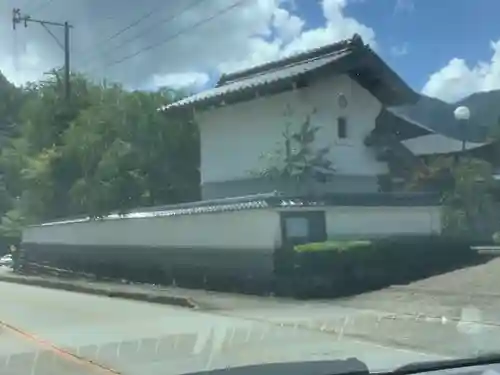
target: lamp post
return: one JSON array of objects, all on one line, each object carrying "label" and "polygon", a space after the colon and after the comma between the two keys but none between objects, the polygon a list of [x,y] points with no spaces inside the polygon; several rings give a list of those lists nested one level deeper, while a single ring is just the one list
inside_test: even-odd
[{"label": "lamp post", "polygon": [[462,138],[462,152],[464,152],[466,148],[466,138],[467,134],[466,134],[469,118],[470,120],[470,111],[468,107],[464,106],[458,106],[454,111],[454,116],[457,121],[460,125],[461,134]]}]

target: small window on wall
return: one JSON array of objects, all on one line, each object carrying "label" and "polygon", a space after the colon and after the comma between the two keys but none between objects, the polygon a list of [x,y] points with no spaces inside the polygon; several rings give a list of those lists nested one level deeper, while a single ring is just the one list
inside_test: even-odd
[{"label": "small window on wall", "polygon": [[321,242],[326,240],[326,228],[325,211],[299,211],[295,212],[281,212],[282,237],[283,243],[296,244],[315,242]]},{"label": "small window on wall", "polygon": [[307,239],[310,237],[309,230],[309,222],[307,217],[290,217],[286,219],[286,230],[288,238],[303,239]]},{"label": "small window on wall", "polygon": [[337,135],[339,139],[346,139],[347,137],[347,119],[344,117],[338,117],[337,120]]}]

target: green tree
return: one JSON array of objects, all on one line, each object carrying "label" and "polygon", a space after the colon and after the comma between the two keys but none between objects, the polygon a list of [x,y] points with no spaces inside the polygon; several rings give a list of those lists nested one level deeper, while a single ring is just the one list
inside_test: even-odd
[{"label": "green tree", "polygon": [[69,199],[67,192],[71,187],[76,174],[78,176],[78,166],[63,158],[62,149],[63,134],[84,108],[88,107],[90,92],[94,86],[88,83],[82,76],[76,75],[72,76],[72,96],[69,105],[64,96],[63,86],[58,72],[54,72],[47,81],[28,85],[25,89],[25,99],[19,114],[20,127],[18,137],[11,141],[10,147],[4,148],[1,163],[5,172],[9,177],[9,188],[12,196],[19,197],[22,201],[22,207],[28,210],[21,215],[31,221],[51,219],[71,214],[68,203]]},{"label": "green tree", "polygon": [[139,206],[173,203],[199,199],[199,180],[198,173],[199,159],[198,130],[191,117],[167,116],[157,111],[159,107],[179,98],[183,93],[163,88],[157,92],[130,92],[117,85],[92,83],[79,74],[72,75],[72,95],[69,103],[65,100],[64,89],[59,72],[55,71],[47,81],[27,85],[23,90],[23,101],[18,114],[18,131],[6,141],[0,155],[0,167],[3,178],[0,182],[0,213],[3,217],[0,227],[0,232],[15,233],[25,224],[78,214],[101,216],[113,211],[123,212]]},{"label": "green tree", "polygon": [[440,191],[442,197],[443,209],[443,222],[445,235],[477,237],[481,236],[488,237],[495,229],[497,221],[492,193],[495,187],[492,175],[492,165],[486,161],[479,159],[467,157],[458,160],[453,157],[436,157],[428,164],[428,168],[415,175],[412,184],[412,189]]},{"label": "green tree", "polygon": [[69,160],[73,160],[80,166],[81,174],[70,190],[72,211],[84,212],[99,216],[115,210],[123,212],[139,206],[173,203],[197,199],[199,186],[198,167],[199,163],[198,150],[198,134],[196,126],[192,121],[169,117],[157,111],[160,106],[173,99],[164,91],[156,93],[128,92],[117,86],[104,89],[88,109],[83,111],[66,132],[63,152]]},{"label": "green tree", "polygon": [[256,171],[256,175],[275,181],[289,183],[295,186],[296,190],[303,191],[310,194],[315,194],[314,186],[318,183],[324,182],[330,178],[335,172],[334,166],[329,157],[331,151],[330,147],[317,148],[316,136],[321,127],[312,125],[310,114],[304,120],[297,131],[292,131],[291,111],[288,107],[285,116],[289,119],[285,124],[285,129],[282,134],[283,140],[277,144],[276,149],[262,155],[261,160],[264,166]]},{"label": "green tree", "polygon": [[[19,121],[20,109],[25,98],[23,90],[14,86],[0,73],[0,149],[3,150],[9,149],[13,137],[17,136],[19,132]],[[16,184],[9,178],[12,173],[7,173],[0,157],[0,216],[6,217],[0,223],[0,242],[3,246],[6,241],[10,241],[19,236],[20,228],[13,223],[18,220],[14,218],[15,214],[14,206],[17,202],[16,196],[11,193],[11,187]],[[19,174],[17,169],[15,175]]]},{"label": "green tree", "polygon": [[20,108],[23,101],[23,91],[10,83],[0,72],[0,147],[3,147],[10,138],[16,134]]}]

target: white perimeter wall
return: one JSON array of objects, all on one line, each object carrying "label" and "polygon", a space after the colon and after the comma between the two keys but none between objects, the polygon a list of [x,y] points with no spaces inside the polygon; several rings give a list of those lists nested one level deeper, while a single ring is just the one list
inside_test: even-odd
[{"label": "white perimeter wall", "polygon": [[61,244],[111,246],[116,245],[145,247],[146,246],[214,248],[236,250],[240,248],[270,251],[281,244],[280,220],[278,212],[269,210],[259,209],[241,211],[145,218],[139,219],[123,219],[31,227],[26,229],[23,234],[23,242]]},{"label": "white perimeter wall", "polygon": [[[154,217],[138,219],[125,219],[80,223],[73,223],[33,227],[27,228],[23,234],[23,242],[37,243],[106,246],[143,246],[205,248],[262,250],[269,253],[281,245],[280,215],[277,210],[256,209],[251,210],[163,217]],[[351,237],[355,236],[366,237],[406,234],[423,234],[440,233],[441,229],[440,207],[331,207],[325,209],[325,215],[328,238],[333,239],[345,236]]]},{"label": "white perimeter wall", "polygon": [[[199,113],[197,115],[201,138],[201,183],[221,182],[252,177],[251,172],[263,166],[259,159],[260,155],[274,151],[277,143],[284,144],[282,135],[287,119],[283,114],[288,103],[293,110],[292,125],[296,130],[306,117],[316,108],[317,112],[312,117],[312,123],[323,127],[317,137],[317,147],[332,146],[332,152],[330,156],[336,167],[338,174],[371,176],[387,172],[387,164],[375,161],[372,151],[363,144],[364,137],[374,128],[376,118],[381,110],[381,103],[365,89],[345,75],[329,77],[307,88],[284,93]],[[338,116],[346,116],[348,123],[348,139],[341,140],[337,138],[337,120]],[[348,107],[342,110],[338,105],[337,100],[339,92],[347,97]]]},{"label": "white perimeter wall", "polygon": [[326,210],[326,225],[328,238],[335,238],[340,236],[367,235],[371,237],[394,235],[418,235],[437,234],[441,233],[441,207],[336,207]]}]

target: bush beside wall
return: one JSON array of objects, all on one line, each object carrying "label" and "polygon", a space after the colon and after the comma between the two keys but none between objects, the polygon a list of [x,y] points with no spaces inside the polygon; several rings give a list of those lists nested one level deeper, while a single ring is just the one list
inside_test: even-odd
[{"label": "bush beside wall", "polygon": [[342,294],[358,292],[394,284],[404,283],[450,269],[471,261],[475,255],[467,241],[436,236],[435,237],[408,236],[386,238],[369,241],[364,240],[334,241],[296,245],[284,252],[288,257],[285,261],[283,255],[281,259],[286,265],[286,269],[281,265],[281,275],[285,277],[288,283],[287,287],[300,294],[309,294],[321,289],[328,288],[333,294]]}]

